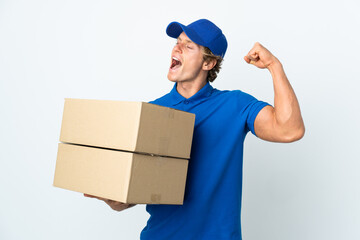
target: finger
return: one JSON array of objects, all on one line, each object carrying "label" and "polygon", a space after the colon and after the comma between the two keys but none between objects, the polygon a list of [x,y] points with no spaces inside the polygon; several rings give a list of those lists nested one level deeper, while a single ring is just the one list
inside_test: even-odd
[{"label": "finger", "polygon": [[95,196],[83,193],[85,194],[82,194],[86,197],[93,198],[97,198]]},{"label": "finger", "polygon": [[87,197],[91,198],[95,198],[99,200],[104,200],[102,201],[109,200],[104,198],[103,198],[92,195],[86,194],[84,192],[84,196]]},{"label": "finger", "polygon": [[106,202],[107,201],[112,201],[110,200],[105,198],[97,197],[96,198],[98,199]]},{"label": "finger", "polygon": [[248,61],[246,61],[250,64],[255,64],[258,60],[259,62],[259,57],[255,57],[255,56],[248,55],[247,57]]},{"label": "finger", "polygon": [[108,203],[106,204],[110,205],[112,204],[115,203],[115,201],[108,199],[101,199],[106,202],[104,203]]},{"label": "finger", "polygon": [[259,58],[259,56],[257,52],[254,52],[250,54],[251,57],[255,59]]},{"label": "finger", "polygon": [[259,60],[259,56],[256,54],[251,54],[247,56],[250,60],[251,61],[255,61],[255,62]]},{"label": "finger", "polygon": [[256,45],[248,52],[247,57],[251,60],[255,61],[259,60],[258,46]]},{"label": "finger", "polygon": [[253,60],[255,58],[251,58],[247,56],[245,56],[244,59],[248,64],[254,64],[255,66],[255,64],[258,60],[259,59]]}]

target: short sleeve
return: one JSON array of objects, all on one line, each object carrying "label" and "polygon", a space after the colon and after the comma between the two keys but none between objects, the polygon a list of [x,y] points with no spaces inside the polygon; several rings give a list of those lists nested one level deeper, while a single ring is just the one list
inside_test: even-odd
[{"label": "short sleeve", "polygon": [[260,111],[266,106],[271,105],[267,103],[262,101],[259,101],[255,99],[255,100],[250,103],[249,106],[249,111],[247,119],[247,126],[250,131],[256,136],[254,127],[254,123],[257,116]]},{"label": "short sleeve", "polygon": [[254,127],[254,123],[257,116],[260,111],[266,106],[270,105],[269,103],[262,101],[257,100],[256,98],[249,94],[245,93],[241,91],[236,91],[237,93],[238,103],[239,103],[242,110],[241,111],[242,118],[246,118],[246,127],[248,131],[250,131],[256,136]]}]

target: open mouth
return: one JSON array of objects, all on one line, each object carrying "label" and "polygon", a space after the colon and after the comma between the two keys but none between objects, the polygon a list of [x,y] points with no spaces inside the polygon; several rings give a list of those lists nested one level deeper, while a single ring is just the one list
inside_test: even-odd
[{"label": "open mouth", "polygon": [[180,60],[176,59],[178,58],[172,57],[172,61],[171,64],[170,69],[174,69],[180,66],[181,66],[181,64]]}]

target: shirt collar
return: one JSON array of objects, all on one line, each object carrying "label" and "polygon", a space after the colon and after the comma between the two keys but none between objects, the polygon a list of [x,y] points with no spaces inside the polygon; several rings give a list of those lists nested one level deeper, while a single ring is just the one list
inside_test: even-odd
[{"label": "shirt collar", "polygon": [[173,88],[170,93],[171,99],[171,103],[172,105],[176,105],[184,101],[192,102],[196,102],[200,100],[204,99],[210,96],[213,91],[214,88],[207,82],[205,86],[200,89],[199,91],[189,98],[188,99],[179,94],[177,90],[177,83],[175,83]]}]

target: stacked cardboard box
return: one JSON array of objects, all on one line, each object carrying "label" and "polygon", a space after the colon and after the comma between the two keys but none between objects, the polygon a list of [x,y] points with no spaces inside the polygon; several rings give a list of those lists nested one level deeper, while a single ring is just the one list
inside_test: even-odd
[{"label": "stacked cardboard box", "polygon": [[60,138],[55,173],[54,186],[127,203],[166,204],[182,204],[184,195],[188,161],[190,154],[195,117],[193,114],[148,103],[99,100],[65,99],[65,103]]}]

